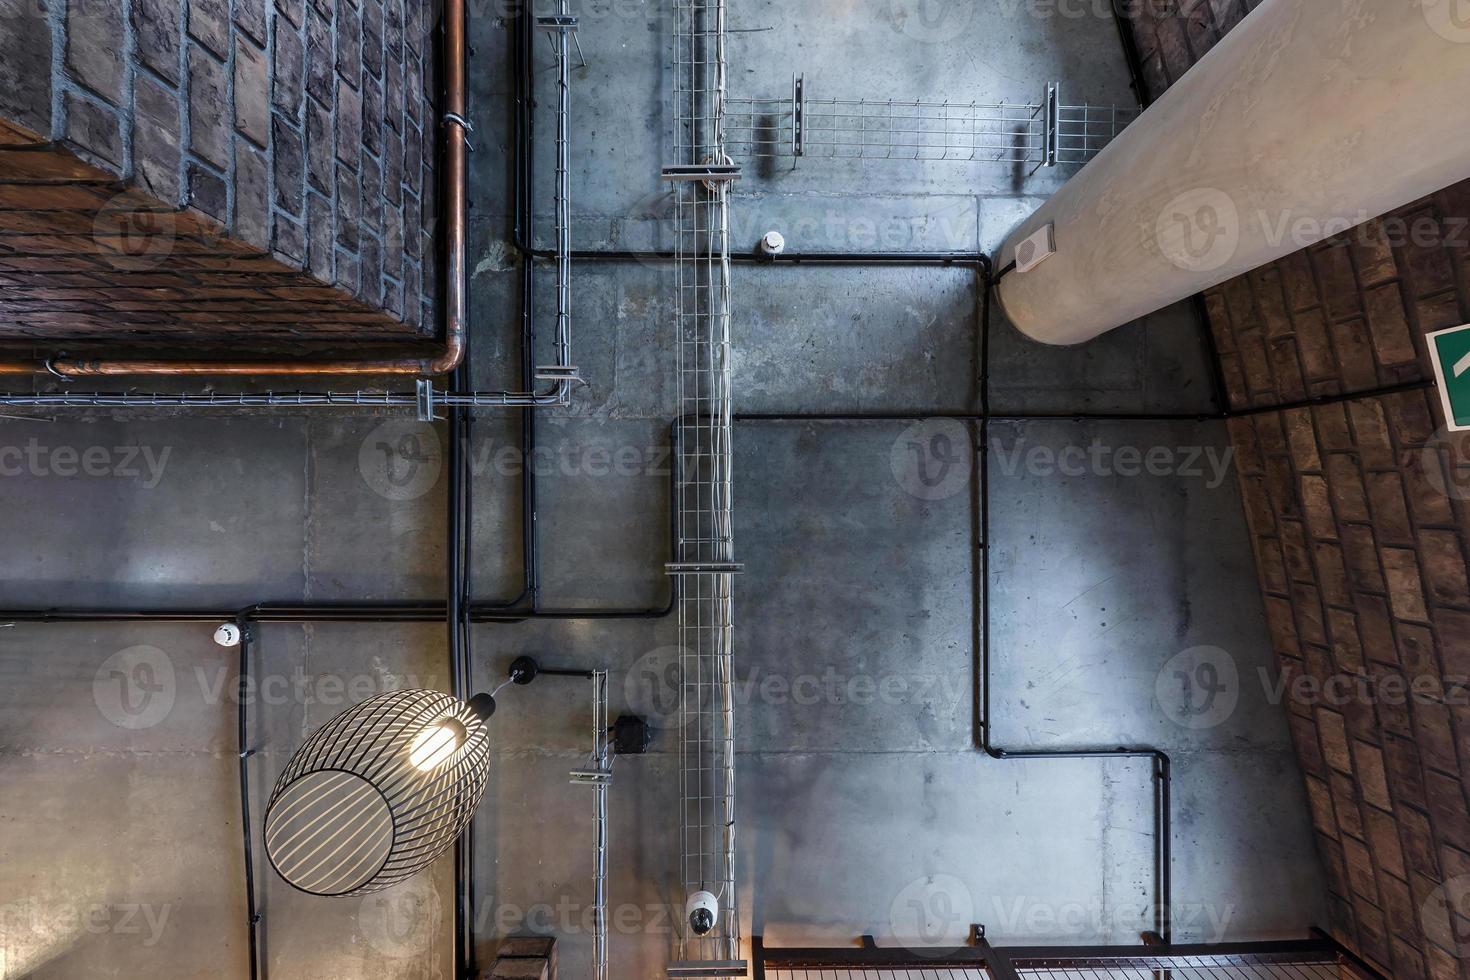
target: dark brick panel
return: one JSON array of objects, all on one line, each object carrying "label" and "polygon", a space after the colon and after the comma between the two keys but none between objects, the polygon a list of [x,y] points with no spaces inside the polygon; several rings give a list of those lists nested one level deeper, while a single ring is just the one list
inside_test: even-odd
[{"label": "dark brick panel", "polygon": [[[31,148],[0,150],[0,168],[53,182],[0,183],[0,343],[9,351],[55,351],[57,336],[65,336],[70,353],[117,349],[180,349],[224,357],[246,342],[252,350],[287,354],[307,344],[338,350],[382,349],[410,338],[400,320],[324,285],[299,271],[307,253],[304,227],[282,219],[263,229],[271,210],[253,196],[264,193],[265,154],[240,138],[247,162],[240,188],[259,185],[259,192],[236,194],[236,207],[252,209],[238,222],[254,237],[271,237],[272,251],[293,258],[288,263],[270,252],[221,235],[221,225],[194,212],[162,209],[149,194],[124,189],[62,150],[38,141]],[[201,209],[226,207],[223,183],[205,169],[190,174]]]},{"label": "dark brick panel", "polygon": [[[31,204],[46,195],[4,194],[12,184],[44,183],[64,201],[63,180],[84,184],[80,200],[135,189],[145,211],[179,209],[181,222],[214,222],[211,238],[223,255],[267,255],[282,268],[350,292],[352,310],[382,309],[407,325],[406,337],[435,334],[438,270],[431,265],[436,251],[421,244],[434,225],[430,197],[440,129],[432,103],[435,52],[421,3],[407,21],[402,0],[0,0],[0,145],[26,146],[31,156],[0,160],[0,197],[12,201],[0,222],[0,254],[12,263],[0,284],[9,286],[27,266],[35,280],[25,297],[7,293],[6,300],[33,313],[52,282],[45,276],[89,274],[97,253],[73,225],[97,206],[44,209]],[[34,319],[0,324],[0,339],[36,336]],[[54,331],[69,321],[94,339],[103,323],[50,319]],[[66,233],[46,227],[47,220],[70,221]],[[76,250],[63,262],[57,250],[65,243]],[[120,289],[115,268],[101,278]],[[107,294],[85,300],[96,312]],[[52,118],[53,92],[62,111]]]}]

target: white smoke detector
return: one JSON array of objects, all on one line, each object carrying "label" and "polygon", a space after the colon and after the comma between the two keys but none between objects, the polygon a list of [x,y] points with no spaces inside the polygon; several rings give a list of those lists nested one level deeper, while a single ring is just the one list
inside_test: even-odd
[{"label": "white smoke detector", "polygon": [[1016,245],[1015,255],[1016,273],[1025,273],[1036,267],[1056,252],[1054,224],[1048,223]]},{"label": "white smoke detector", "polygon": [[222,647],[231,648],[238,646],[242,639],[241,629],[236,623],[226,623],[219,626],[214,633],[214,641]]},{"label": "white smoke detector", "polygon": [[760,241],[759,248],[762,254],[769,256],[779,255],[785,251],[786,243],[784,236],[780,233],[774,230],[766,233]]}]

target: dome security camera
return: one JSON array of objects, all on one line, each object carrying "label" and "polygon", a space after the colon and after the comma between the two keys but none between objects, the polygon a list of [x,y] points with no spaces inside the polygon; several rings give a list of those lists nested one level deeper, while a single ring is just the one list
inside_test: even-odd
[{"label": "dome security camera", "polygon": [[706,936],[713,930],[718,918],[719,904],[717,897],[708,891],[700,891],[691,896],[686,905],[686,918],[693,933],[698,936]]}]

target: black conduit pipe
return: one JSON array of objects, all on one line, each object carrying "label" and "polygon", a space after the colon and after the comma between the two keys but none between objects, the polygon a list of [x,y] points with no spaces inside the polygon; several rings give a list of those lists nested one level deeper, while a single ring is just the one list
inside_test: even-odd
[{"label": "black conduit pipe", "polygon": [[990,594],[991,541],[989,465],[990,387],[991,380],[989,350],[993,282],[987,274],[982,285],[980,406],[977,497],[978,527],[977,553],[978,573],[974,577],[979,596],[978,608],[980,705],[980,747],[989,757],[1000,760],[1149,758],[1152,762],[1155,802],[1154,825],[1154,930],[1164,944],[1170,943],[1172,890],[1171,779],[1169,754],[1155,747],[1061,750],[1008,749],[995,744],[991,694],[992,626]]},{"label": "black conduit pipe", "polygon": [[[467,409],[457,406],[452,409],[449,418],[448,473],[447,590],[446,617],[451,694],[466,702],[471,696],[468,669],[469,655],[465,604],[466,550],[469,535],[466,523]],[[473,943],[469,933],[473,916],[469,909],[469,887],[473,876],[471,826],[467,826],[457,839],[454,848],[455,874],[455,943],[452,975],[460,980],[473,976]],[[466,371],[463,365],[455,373],[456,383],[463,384]]]},{"label": "black conduit pipe", "polygon": [[250,675],[249,660],[252,639],[252,624],[244,618],[235,620],[240,633],[239,642],[237,736],[238,769],[247,909],[249,967],[251,980],[259,980],[264,974],[259,952],[259,934],[262,917],[258,910],[253,845],[253,827],[250,804],[249,761],[256,752],[249,744],[248,712],[250,697],[248,688]]},{"label": "black conduit pipe", "polygon": [[[1144,758],[1151,760],[1154,791],[1154,829],[1153,882],[1155,898],[1154,930],[1166,944],[1170,937],[1170,906],[1172,901],[1171,786],[1170,758],[1165,751],[1153,747],[1078,749],[1008,749],[994,743],[990,675],[992,646],[991,611],[989,592],[990,546],[989,424],[1001,417],[991,415],[989,353],[992,289],[997,277],[992,275],[989,259],[983,256],[973,260],[981,288],[979,354],[979,412],[975,414],[949,413],[785,414],[768,413],[736,416],[737,421],[764,422],[800,422],[823,421],[854,422],[903,421],[950,418],[979,424],[978,445],[973,448],[978,458],[979,479],[975,484],[973,507],[975,518],[975,591],[977,661],[976,665],[978,746],[988,757],[998,760],[1091,759],[1102,760]],[[1059,419],[1133,421],[1215,421],[1219,416],[1209,412],[1156,415],[1115,413],[1076,413],[1053,415],[1007,417],[1018,421]]]}]

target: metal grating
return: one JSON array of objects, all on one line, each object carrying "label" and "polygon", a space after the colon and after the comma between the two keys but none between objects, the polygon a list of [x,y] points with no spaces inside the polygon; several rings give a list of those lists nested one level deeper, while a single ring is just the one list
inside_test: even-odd
[{"label": "metal grating", "polygon": [[768,970],[765,975],[772,980],[991,980],[991,975],[982,967],[952,968],[908,968],[866,967],[862,968],[817,969],[788,969]]},{"label": "metal grating", "polygon": [[1161,980],[1166,977],[1170,980],[1358,980],[1358,975],[1334,960],[1303,961],[1293,958],[1226,956],[1185,956],[1181,957],[1145,957],[1121,959],[1065,960],[1018,964],[1016,971],[1020,977],[1038,980]]},{"label": "metal grating", "polygon": [[727,123],[727,148],[736,156],[750,158],[787,158],[804,157],[1047,165],[1054,163],[1079,164],[1090,160],[1142,112],[1132,107],[1056,104],[1049,113],[1048,102],[1033,103],[815,99],[795,97],[776,99],[730,99]]},{"label": "metal grating", "polygon": [[[734,176],[725,153],[726,0],[674,0],[675,158],[667,171],[674,200],[674,276],[680,408],[679,449],[678,538],[670,573],[680,576],[681,832],[680,874],[686,898],[704,890],[717,896],[720,908],[713,931],[699,938],[682,922],[678,953],[685,964],[739,960],[740,936],[735,878],[735,793],[732,674],[732,573],[733,565],[731,451],[729,182]],[[710,168],[708,179],[685,179],[691,168]]]}]

